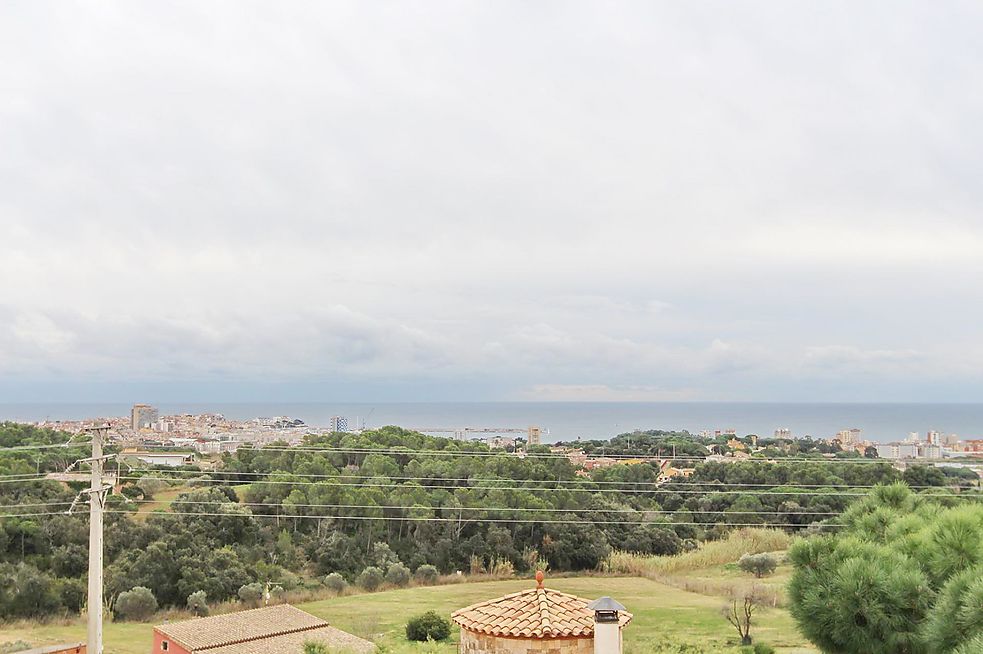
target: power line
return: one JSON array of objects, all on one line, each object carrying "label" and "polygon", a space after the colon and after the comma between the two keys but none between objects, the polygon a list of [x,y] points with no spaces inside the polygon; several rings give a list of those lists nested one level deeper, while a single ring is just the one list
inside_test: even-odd
[{"label": "power line", "polygon": [[[383,516],[325,515],[296,515],[210,512],[180,512],[178,513],[154,513],[154,516],[169,517],[191,516],[196,517],[229,517],[275,519],[321,519],[344,520],[426,522],[449,523],[471,522],[488,523],[535,524],[619,525],[687,526],[758,527],[789,528],[804,528],[808,526],[785,523],[743,523],[721,522],[681,522],[659,523],[648,521],[630,521],[554,520],[491,518],[449,518],[398,516],[389,517]],[[10,518],[56,516],[65,516],[65,512],[39,512],[20,514],[0,514],[0,519]],[[103,513],[131,515],[132,512],[106,508]],[[826,527],[838,527],[841,525],[827,524]]]},{"label": "power line", "polygon": [[[641,492],[640,486],[674,486],[664,492],[683,492],[679,487],[710,487],[706,492],[721,491],[721,487],[758,489],[763,491],[783,487],[811,489],[872,489],[877,486],[843,483],[803,484],[790,480],[774,482],[729,482],[717,480],[701,481],[691,481],[686,478],[661,482],[649,481],[634,481],[522,479],[495,477],[398,476],[362,474],[320,474],[279,471],[272,472],[208,471],[180,469],[164,470],[149,468],[129,468],[130,471],[171,475],[221,475],[229,477],[256,477],[261,479],[191,479],[195,483],[211,482],[238,485],[270,483],[282,483],[303,484],[307,482],[301,480],[293,481],[267,481],[266,478],[289,476],[327,480],[387,479],[397,481],[444,482],[468,482],[474,484],[493,482],[504,482],[515,488],[530,490],[531,488],[514,484],[535,484],[620,486],[619,488],[585,489],[592,492],[605,492],[616,491],[630,493]],[[0,483],[15,483],[39,481],[63,481],[43,475],[30,474],[0,475]],[[134,476],[122,476],[118,479],[136,480],[147,479],[171,481],[183,481],[174,477]],[[948,486],[910,485],[911,490],[943,489]],[[437,486],[421,485],[425,488],[485,488],[482,486]],[[551,490],[574,490],[580,493],[580,489],[567,489],[562,486]]]},{"label": "power line", "polygon": [[[194,479],[193,484],[230,486],[249,485],[273,485],[318,486],[325,489],[336,487],[384,488],[413,490],[417,489],[432,490],[467,490],[476,491],[505,490],[531,492],[567,493],[590,493],[651,494],[696,494],[705,495],[715,493],[738,495],[780,495],[836,497],[866,497],[868,493],[846,492],[834,489],[827,492],[820,492],[814,489],[798,491],[776,491],[774,488],[795,487],[795,484],[776,485],[768,488],[730,491],[726,489],[710,490],[689,490],[658,488],[654,489],[572,488],[553,488],[516,486],[520,483],[554,483],[552,482],[526,482],[522,480],[512,480],[512,485],[502,486],[464,486],[422,485],[418,486],[394,483],[306,481],[278,480],[266,480],[243,484],[236,480],[214,479]],[[965,499],[974,498],[983,499],[983,495],[948,493],[932,493],[929,497],[948,497]],[[165,481],[175,481],[166,477],[119,476],[115,479],[126,480],[155,479]]]},{"label": "power line", "polygon": [[[299,508],[379,510],[400,510],[404,511],[425,510],[455,512],[486,512],[507,513],[512,512],[546,514],[562,513],[573,514],[626,514],[669,516],[679,514],[696,514],[798,516],[840,516],[843,512],[813,511],[741,511],[698,509],[662,510],[633,509],[565,508],[497,507],[481,507],[416,505],[410,506],[342,504],[291,504],[245,503],[202,501],[184,501],[170,503],[184,505],[243,506],[251,509],[261,507],[288,510]],[[59,502],[0,506],[0,510],[6,510],[32,507],[69,506],[72,502]],[[280,513],[275,514],[263,513],[254,513],[254,515],[278,515],[282,517],[298,517],[297,515]],[[194,512],[178,511],[172,512],[182,515],[194,515]],[[159,515],[158,511],[150,511],[141,515]],[[31,515],[19,513],[8,516]]]},{"label": "power line", "polygon": [[[592,507],[582,508],[501,507],[488,507],[441,505],[377,505],[355,504],[328,504],[314,503],[306,504],[258,502],[237,502],[174,500],[170,505],[219,505],[279,508],[289,510],[293,508],[337,508],[374,510],[378,509],[389,510],[421,510],[472,511],[570,513],[589,513],[644,514],[671,515],[677,513],[717,513],[759,515],[840,515],[841,512],[802,511],[798,512],[768,511],[740,511],[697,509],[692,510],[686,509],[672,511],[641,509],[608,509]],[[153,504],[154,500],[132,501],[137,504]]]},{"label": "power line", "polygon": [[[783,486],[794,486],[798,488],[833,488],[872,489],[877,485],[863,485],[843,483],[812,484],[801,484],[793,481],[749,483],[718,481],[692,481],[686,478],[661,482],[653,481],[620,481],[588,480],[518,479],[513,478],[491,477],[395,476],[382,474],[376,475],[364,473],[342,474],[325,474],[299,473],[283,471],[261,472],[188,470],[184,469],[163,470],[151,468],[130,468],[129,472],[168,473],[187,475],[211,475],[267,477],[284,476],[294,476],[317,479],[332,479],[383,478],[391,480],[412,481],[537,483],[550,484],[607,485],[619,485],[625,487],[619,490],[634,491],[636,486],[663,485],[676,484],[686,486],[726,486],[756,488],[771,488]],[[945,488],[939,486],[919,485],[921,486],[908,485],[912,489]],[[255,483],[266,483],[262,481],[234,480],[242,484]]]},{"label": "power line", "polygon": [[[461,522],[462,518],[449,518],[398,516],[389,517],[385,516],[323,515],[299,515],[253,514],[210,512],[176,512],[154,514],[161,516],[234,517],[255,517],[283,519],[322,519],[355,520],[381,520],[427,522]],[[467,518],[467,522],[511,523],[530,524],[581,524],[643,525],[662,524],[649,521],[605,521],[583,520],[551,520],[492,518]],[[667,526],[682,525],[696,526],[719,525],[733,527],[796,527],[801,526],[784,523],[714,523],[692,522],[663,523]],[[131,512],[118,510],[108,510],[104,512],[127,514]]]},{"label": "power line", "polygon": [[29,503],[20,503],[16,504],[0,505],[0,510],[8,509],[12,508],[31,507],[65,506],[73,505],[73,501],[63,501],[59,502]]},{"label": "power line", "polygon": [[[520,480],[500,478],[489,479],[475,478],[440,478],[426,477],[405,479],[423,481],[467,481],[477,485],[415,485],[392,483],[383,484],[365,481],[341,482],[329,481],[337,479],[355,479],[356,476],[324,476],[328,481],[280,480],[264,479],[260,480],[210,479],[197,478],[188,480],[196,485],[219,485],[232,486],[264,484],[268,485],[319,486],[323,488],[344,487],[444,490],[473,490],[477,491],[506,490],[533,492],[608,493],[633,494],[672,494],[689,495],[693,494],[772,495],[843,497],[865,497],[868,493],[847,492],[841,489],[871,490],[876,486],[834,484],[822,485],[801,485],[793,482],[749,484],[722,482],[667,482],[681,486],[706,486],[710,488],[695,490],[675,487],[643,488],[632,487],[618,488],[603,488],[531,487],[517,484],[558,484],[564,480]],[[164,476],[116,476],[115,479],[132,481],[153,480],[172,482],[182,480]],[[56,479],[32,476],[24,479],[0,479],[0,483],[62,482]],[[968,493],[931,493],[930,497],[943,497],[963,499],[983,499],[983,495]],[[487,486],[484,482],[511,482],[505,486]],[[947,487],[929,486],[917,486],[909,488],[926,490]],[[270,476],[289,476],[296,473],[261,473]],[[655,485],[655,482],[639,482],[635,485]],[[156,472],[160,473],[165,471],[138,469],[137,471]],[[742,488],[748,490],[731,490],[727,487]],[[780,492],[778,488],[794,489]],[[314,475],[298,475],[305,478]],[[822,493],[818,489],[830,489]],[[800,488],[808,490],[793,490]]]},{"label": "power line", "polygon": [[13,446],[0,448],[0,453],[7,452],[50,449],[59,449],[75,447],[82,447],[88,444],[80,443],[75,445],[71,445],[67,443],[61,444],[40,445],[18,446]]},{"label": "power line", "polygon": [[[463,457],[510,457],[534,459],[571,459],[567,453],[543,453],[539,452],[516,454],[501,450],[418,450],[393,448],[339,447],[287,446],[270,445],[250,446],[246,445],[238,448],[236,454],[244,452],[258,453],[269,452],[297,452],[329,454],[333,453],[350,454],[380,454],[390,456],[405,455]],[[593,452],[582,456],[605,459],[651,462],[672,461],[689,461],[731,463],[743,462],[776,464],[787,463],[864,464],[878,464],[891,465],[892,461],[884,459],[850,458],[839,459],[799,457],[763,458],[732,458],[726,461],[718,461],[701,456],[681,456],[650,454],[601,454]],[[178,448],[160,445],[149,445],[144,448],[150,450],[165,450],[179,452]]]}]

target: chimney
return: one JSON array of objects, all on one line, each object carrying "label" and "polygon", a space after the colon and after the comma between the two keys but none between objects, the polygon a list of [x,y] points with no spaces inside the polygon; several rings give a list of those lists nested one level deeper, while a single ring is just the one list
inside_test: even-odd
[{"label": "chimney", "polygon": [[623,605],[609,597],[605,596],[588,604],[587,608],[594,611],[594,654],[622,654],[623,647],[619,612],[628,610]]}]

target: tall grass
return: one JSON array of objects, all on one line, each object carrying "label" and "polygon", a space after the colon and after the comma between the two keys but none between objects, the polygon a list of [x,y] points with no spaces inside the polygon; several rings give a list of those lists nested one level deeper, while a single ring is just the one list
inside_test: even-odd
[{"label": "tall grass", "polygon": [[[793,539],[786,533],[775,530],[756,528],[744,528],[731,533],[727,539],[705,543],[700,549],[678,556],[649,556],[626,552],[613,552],[603,564],[603,569],[608,572],[649,578],[686,591],[715,596],[731,596],[741,587],[747,586],[749,582],[721,579],[717,580],[686,576],[685,573],[736,562],[744,554],[753,554],[786,550]],[[784,595],[782,589],[756,584],[756,591],[764,603],[773,606],[784,606]]]},{"label": "tall grass", "polygon": [[753,554],[778,551],[787,549],[793,539],[783,531],[757,528],[745,528],[733,532],[724,540],[707,542],[700,549],[677,556],[649,556],[626,552],[613,552],[604,563],[605,571],[638,576],[647,576],[653,574],[671,574],[735,562],[744,554]]}]

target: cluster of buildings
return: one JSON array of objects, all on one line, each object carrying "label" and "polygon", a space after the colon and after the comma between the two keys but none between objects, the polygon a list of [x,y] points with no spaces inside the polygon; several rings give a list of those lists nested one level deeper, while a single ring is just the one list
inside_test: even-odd
[{"label": "cluster of buildings", "polygon": [[[623,632],[634,616],[618,601],[606,596],[593,601],[545,587],[545,573],[536,572],[536,586],[468,606],[453,612],[450,617],[460,630],[458,654],[624,654]],[[232,613],[162,624],[153,628],[152,654],[298,654],[314,643],[329,651],[369,654],[378,650],[373,642],[334,627],[325,620],[288,604],[282,604]],[[86,644],[79,643],[32,650],[20,654],[86,654]]]},{"label": "cluster of buildings", "polygon": [[258,446],[283,441],[293,445],[300,444],[306,435],[323,433],[351,431],[348,419],[342,416],[332,416],[328,428],[311,427],[300,420],[284,416],[235,420],[218,413],[162,415],[157,407],[141,403],[132,406],[129,416],[120,416],[73,421],[40,421],[36,425],[74,433],[91,426],[108,424],[114,439],[122,443],[127,454],[150,464],[179,465],[177,455],[149,451],[164,448],[191,450],[200,455],[209,455],[235,452],[242,445]]},{"label": "cluster of buildings", "polygon": [[[539,572],[535,587],[478,603],[455,611],[450,619],[460,627],[459,654],[623,654],[623,631],[634,618],[624,606],[607,596],[592,601],[544,587],[544,573]],[[367,654],[377,651],[374,643],[331,626],[327,621],[287,604],[161,625],[154,628],[152,654],[298,654],[309,643],[318,643],[328,650]]]},{"label": "cluster of buildings", "polygon": [[909,459],[927,459],[938,460],[946,458],[967,457],[974,457],[978,455],[983,455],[983,440],[962,440],[955,434],[947,434],[932,430],[927,432],[924,440],[918,432],[911,432],[905,440],[885,443],[874,444],[880,458],[904,460]]}]

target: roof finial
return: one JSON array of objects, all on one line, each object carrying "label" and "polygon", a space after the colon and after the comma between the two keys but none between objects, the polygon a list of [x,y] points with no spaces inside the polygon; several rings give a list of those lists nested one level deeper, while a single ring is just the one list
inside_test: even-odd
[{"label": "roof finial", "polygon": [[544,587],[543,583],[545,578],[545,574],[542,570],[538,570],[535,577],[537,582],[537,589],[543,589]]}]

